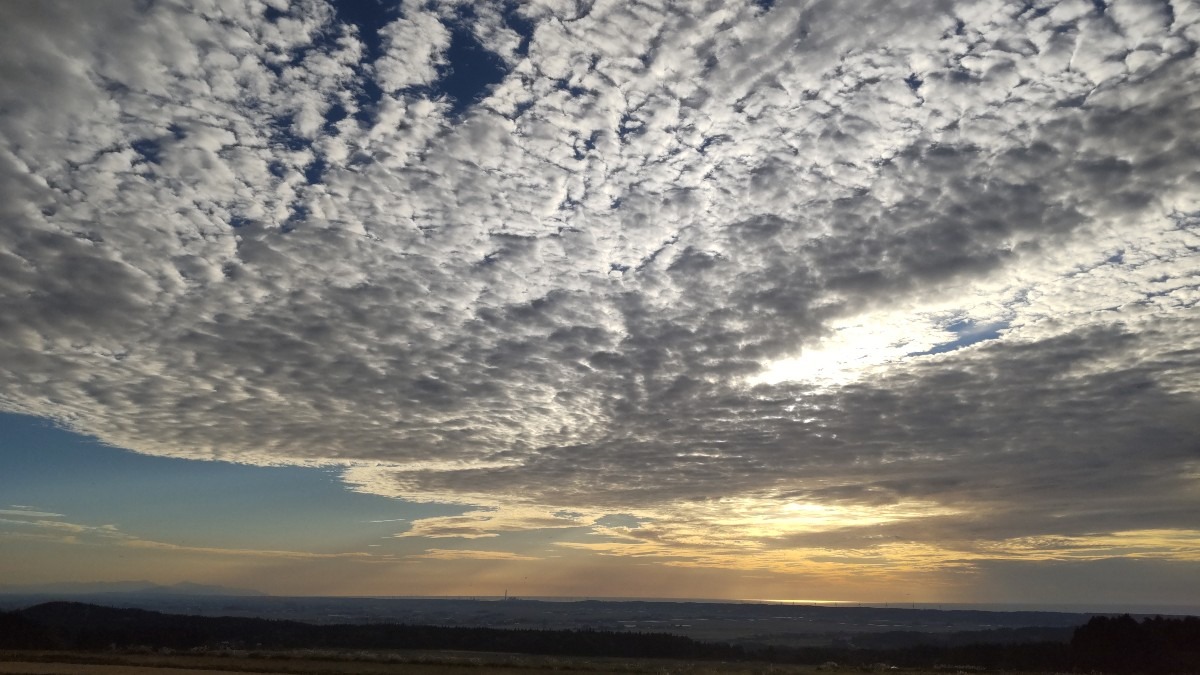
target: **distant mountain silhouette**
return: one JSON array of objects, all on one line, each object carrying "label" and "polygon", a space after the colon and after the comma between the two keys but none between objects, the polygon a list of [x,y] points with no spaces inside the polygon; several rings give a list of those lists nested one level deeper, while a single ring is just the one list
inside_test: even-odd
[{"label": "distant mountain silhouette", "polygon": [[143,580],[98,582],[63,582],[47,584],[19,585],[0,585],[0,594],[45,595],[68,597],[103,594],[200,595],[239,596],[253,596],[258,597],[268,595],[257,590],[184,582],[169,585],[165,585]]},{"label": "distant mountain silhouette", "polygon": [[137,609],[122,609],[75,602],[51,602],[0,615],[0,629],[11,626],[25,638],[0,638],[0,648],[42,649],[55,648],[91,650],[112,648],[163,647],[174,649],[234,648],[420,649],[505,652],[558,655],[684,658],[689,659],[740,658],[744,652],[739,648],[721,644],[702,643],[685,637],[661,633],[631,633],[582,630],[516,630],[388,624],[349,624],[317,625],[291,621],[225,617],[206,617],[170,614]]}]

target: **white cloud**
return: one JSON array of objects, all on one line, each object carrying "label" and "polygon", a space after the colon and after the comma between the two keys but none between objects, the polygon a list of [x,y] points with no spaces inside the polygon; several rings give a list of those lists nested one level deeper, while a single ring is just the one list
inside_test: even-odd
[{"label": "white cloud", "polygon": [[428,549],[422,554],[411,557],[418,558],[441,560],[458,560],[462,559],[473,560],[519,561],[539,560],[539,558],[502,551],[489,551],[454,549]]},{"label": "white cloud", "polygon": [[0,509],[0,516],[15,516],[27,518],[55,518],[62,517],[62,514],[54,513],[32,510],[32,508],[24,508],[13,505],[15,509]]},{"label": "white cloud", "polygon": [[380,85],[388,94],[416,86],[426,86],[434,84],[439,77],[439,68],[446,65],[444,53],[450,44],[450,33],[434,13],[415,9],[416,3],[409,3],[403,11],[404,16],[390,23],[379,32],[384,42],[384,55],[373,65]]}]

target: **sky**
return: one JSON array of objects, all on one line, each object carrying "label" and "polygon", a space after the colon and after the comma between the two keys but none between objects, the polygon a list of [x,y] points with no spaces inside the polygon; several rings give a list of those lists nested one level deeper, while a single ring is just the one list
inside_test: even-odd
[{"label": "sky", "polygon": [[1200,604],[1200,0],[636,2],[594,0],[340,2],[265,0],[38,2],[0,2],[0,578],[11,584],[139,579],[220,584],[281,594],[765,598],[850,601]]}]

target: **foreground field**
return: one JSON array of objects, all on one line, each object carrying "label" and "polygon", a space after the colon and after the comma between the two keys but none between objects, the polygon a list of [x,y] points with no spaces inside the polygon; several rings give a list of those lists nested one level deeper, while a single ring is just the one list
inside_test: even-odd
[{"label": "foreground field", "polygon": [[872,668],[824,667],[743,663],[689,662],[648,659],[622,659],[543,657],[522,655],[450,652],[268,652],[209,654],[139,654],[63,652],[0,652],[0,675],[229,675],[251,673],[270,675],[529,675],[535,673],[576,673],[592,675],[620,674],[685,675],[801,675],[805,674],[840,675],[869,672],[889,672],[910,675],[947,675],[964,671],[954,668],[931,670],[890,669],[882,666]]}]

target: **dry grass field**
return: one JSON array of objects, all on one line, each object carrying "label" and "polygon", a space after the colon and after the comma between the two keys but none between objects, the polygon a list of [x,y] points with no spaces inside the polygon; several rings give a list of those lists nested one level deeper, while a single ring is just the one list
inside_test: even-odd
[{"label": "dry grass field", "polygon": [[534,675],[538,673],[650,675],[847,675],[868,672],[887,672],[908,675],[950,675],[979,671],[948,668],[932,670],[786,665],[751,663],[690,662],[652,659],[614,659],[579,657],[550,657],[508,654],[453,652],[314,652],[233,652],[214,654],[148,654],[77,652],[0,652],[0,675],[229,675],[251,673],[271,675]]}]

